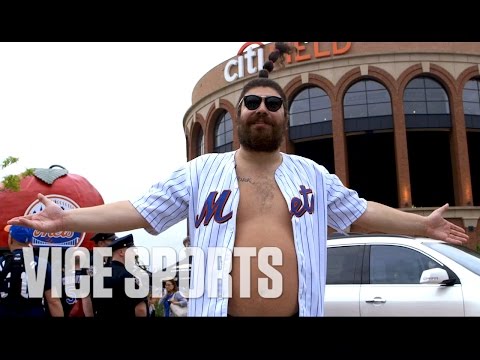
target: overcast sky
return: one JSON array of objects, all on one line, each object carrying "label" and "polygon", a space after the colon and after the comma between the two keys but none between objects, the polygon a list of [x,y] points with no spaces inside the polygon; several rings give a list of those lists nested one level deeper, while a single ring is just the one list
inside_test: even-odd
[{"label": "overcast sky", "polygon": [[[192,90],[202,76],[217,65],[235,56],[243,43],[181,43],[0,43],[0,119],[1,123],[0,162],[9,156],[21,158],[19,162],[0,171],[0,181],[5,175],[21,173],[27,168],[47,168],[54,164],[62,165],[72,173],[85,177],[101,194],[105,202],[128,199],[147,190],[153,184],[186,161],[186,146],[182,123],[184,114],[191,105]],[[165,245],[180,249],[186,232],[186,220],[154,238],[142,230],[133,231],[136,244],[146,246]]]}]

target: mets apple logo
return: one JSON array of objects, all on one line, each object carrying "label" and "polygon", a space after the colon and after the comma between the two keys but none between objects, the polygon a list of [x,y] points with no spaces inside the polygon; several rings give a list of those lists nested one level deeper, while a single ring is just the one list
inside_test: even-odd
[{"label": "mets apple logo", "polygon": [[[53,247],[51,246],[64,247],[76,247],[81,244],[85,237],[85,233],[74,232],[70,231],[63,231],[52,233],[48,233],[35,230],[33,234],[33,238],[32,245],[37,246],[46,246]],[[62,195],[52,194],[45,196],[58,205],[64,210],[68,210],[81,207],[76,202],[69,198]],[[24,215],[34,214],[43,211],[44,205],[37,200],[28,207]]]}]

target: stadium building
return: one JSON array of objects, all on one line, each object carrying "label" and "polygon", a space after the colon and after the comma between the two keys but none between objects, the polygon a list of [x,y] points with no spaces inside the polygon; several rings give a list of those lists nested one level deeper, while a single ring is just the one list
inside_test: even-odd
[{"label": "stadium building", "polygon": [[[285,66],[276,68],[269,76],[282,86],[288,98],[290,122],[281,151],[305,156],[323,165],[366,199],[380,202],[405,211],[426,214],[448,202],[450,206],[445,217],[465,228],[470,237],[469,247],[474,249],[479,246],[480,188],[480,43],[466,42],[449,43],[373,42],[295,42],[296,52],[287,57]],[[192,93],[192,105],[185,114],[183,121],[189,160],[205,153],[231,151],[239,147],[235,124],[237,120],[235,108],[241,89],[247,81],[256,76],[275,44],[246,43],[237,53],[205,74],[197,83]],[[352,227],[351,231],[362,231]]]}]

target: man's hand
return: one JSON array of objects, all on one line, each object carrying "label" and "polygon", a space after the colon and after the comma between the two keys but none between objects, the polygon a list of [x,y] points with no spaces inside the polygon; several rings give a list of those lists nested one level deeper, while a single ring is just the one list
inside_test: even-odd
[{"label": "man's hand", "polygon": [[64,210],[59,206],[42,194],[38,194],[38,200],[44,205],[44,209],[41,212],[24,216],[17,217],[10,219],[7,223],[10,225],[20,225],[46,232],[55,232],[65,230],[63,224],[64,215]]},{"label": "man's hand", "polygon": [[428,237],[445,241],[454,244],[458,244],[460,245],[468,241],[469,237],[465,232],[463,228],[456,225],[448,221],[443,218],[443,214],[448,208],[450,204],[445,204],[445,205],[437,209],[430,214],[427,218],[425,231]]}]

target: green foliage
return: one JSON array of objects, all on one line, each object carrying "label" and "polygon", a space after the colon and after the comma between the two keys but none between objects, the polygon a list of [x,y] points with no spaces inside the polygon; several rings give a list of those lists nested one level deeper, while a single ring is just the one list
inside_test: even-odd
[{"label": "green foliage", "polygon": [[34,175],[34,170],[36,169],[30,168],[26,169],[22,174],[21,172],[21,177],[25,177],[29,176]]},{"label": "green foliage", "polygon": [[156,310],[155,311],[155,317],[164,317],[164,308],[163,304],[160,304],[160,301],[158,301],[155,306]]},{"label": "green foliage", "polygon": [[11,156],[7,158],[2,162],[2,169],[6,168],[8,166],[17,162],[18,162],[19,158],[11,157]]},{"label": "green foliage", "polygon": [[6,189],[9,189],[13,191],[19,191],[20,189],[20,179],[18,175],[8,175],[4,177],[3,184]]},{"label": "green foliage", "polygon": [[[18,175],[8,175],[4,176],[2,183],[5,189],[15,191],[20,191],[20,182],[23,178],[34,174],[34,169],[28,167],[25,171]],[[3,169],[12,164],[17,163],[19,159],[11,156],[2,161],[2,169]]]}]

